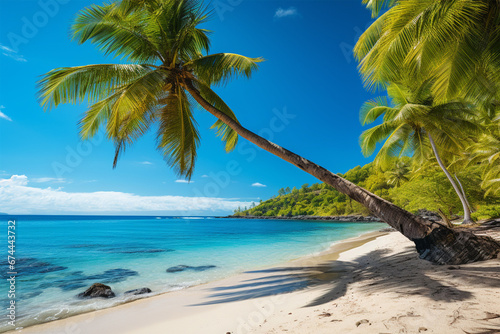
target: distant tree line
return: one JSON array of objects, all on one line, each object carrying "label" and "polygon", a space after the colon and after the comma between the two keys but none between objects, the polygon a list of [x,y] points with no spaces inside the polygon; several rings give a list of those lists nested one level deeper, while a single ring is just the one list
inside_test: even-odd
[{"label": "distant tree line", "polygon": [[[441,212],[450,217],[463,214],[461,202],[443,173],[435,165],[424,169],[411,169],[411,159],[407,157],[398,159],[393,159],[388,168],[383,169],[372,163],[362,166],[357,166],[341,176],[379,195],[412,212],[416,212],[420,209],[425,209],[436,212]],[[294,216],[303,215],[330,216],[356,214],[371,215],[365,208],[337,191],[329,185],[323,183],[303,184],[300,189],[287,187],[279,189],[277,195],[266,201],[261,201],[260,205],[235,209],[235,215],[271,216]],[[477,186],[481,179],[481,166],[469,166],[456,173],[461,180],[472,207],[472,215],[474,219],[484,219],[496,217],[500,217],[500,196],[489,194],[483,189]]]}]

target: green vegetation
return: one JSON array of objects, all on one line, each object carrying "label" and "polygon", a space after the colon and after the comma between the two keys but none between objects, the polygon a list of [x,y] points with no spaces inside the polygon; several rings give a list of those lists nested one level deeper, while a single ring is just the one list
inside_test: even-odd
[{"label": "green vegetation", "polygon": [[420,84],[412,83],[411,89],[395,82],[387,87],[387,93],[391,100],[390,103],[382,98],[366,102],[361,109],[361,120],[363,125],[372,123],[383,117],[383,123],[363,132],[361,136],[361,145],[363,153],[367,156],[371,155],[375,151],[377,143],[384,142],[375,159],[375,164],[384,166],[385,162],[395,156],[407,155],[412,157],[413,164],[421,167],[427,165],[435,159],[455,191],[462,204],[465,223],[472,223],[467,197],[449,172],[445,164],[447,157],[458,155],[466,149],[468,144],[468,139],[481,134],[482,128],[479,124],[477,115],[472,104],[459,101],[449,101],[442,103],[437,103],[432,94],[430,81],[425,81]]},{"label": "green vegetation", "polygon": [[[500,194],[500,179],[498,138],[499,116],[498,102],[500,95],[497,77],[500,72],[497,43],[500,25],[500,4],[493,0],[464,1],[456,0],[438,2],[430,0],[417,1],[403,0],[362,0],[377,19],[360,38],[355,47],[355,54],[360,62],[360,71],[368,87],[386,87],[390,102],[383,98],[367,102],[362,110],[362,122],[367,125],[384,116],[382,123],[364,132],[361,137],[363,153],[370,155],[374,152],[377,143],[385,142],[375,160],[377,164],[393,157],[406,155],[413,158],[412,164],[424,169],[430,164],[438,163],[461,202],[464,214],[464,223],[470,223],[474,220],[470,213],[473,208],[466,195],[467,190],[456,175],[452,176],[449,169],[460,170],[468,166],[482,165],[482,175],[472,187],[483,187],[490,194]],[[381,14],[384,8],[389,9]]]},{"label": "green vegetation", "polygon": [[[383,171],[373,163],[353,168],[341,176],[357,184],[407,210],[415,213],[420,209],[425,209],[436,212],[441,211],[448,216],[463,215],[463,207],[452,186],[438,166],[430,166],[423,171],[419,170],[410,170],[411,159],[407,156],[388,163],[389,167]],[[324,183],[317,183],[310,186],[306,184],[299,189],[293,188],[279,189],[278,195],[247,210],[236,210],[234,215],[243,216],[247,215],[260,216],[295,216],[300,215],[331,216],[355,214],[371,215],[366,208]],[[471,215],[475,219],[484,219],[500,217],[500,197],[487,195],[485,190],[475,186],[480,183],[482,171],[480,167],[475,166],[464,169],[457,174],[465,189],[473,210],[477,210]]]}]

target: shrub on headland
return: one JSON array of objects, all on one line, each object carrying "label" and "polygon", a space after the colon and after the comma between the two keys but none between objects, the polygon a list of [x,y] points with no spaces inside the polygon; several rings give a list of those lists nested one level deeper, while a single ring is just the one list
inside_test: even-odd
[{"label": "shrub on headland", "polygon": [[500,218],[500,205],[483,205],[479,206],[478,210],[473,213],[472,214],[472,218],[477,221],[478,220],[483,220],[496,218]]}]

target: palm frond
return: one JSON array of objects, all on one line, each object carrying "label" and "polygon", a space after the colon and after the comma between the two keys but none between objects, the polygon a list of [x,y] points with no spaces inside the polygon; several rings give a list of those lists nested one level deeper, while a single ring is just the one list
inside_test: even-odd
[{"label": "palm frond", "polygon": [[[199,81],[195,81],[194,84],[199,91],[203,98],[213,106],[237,122],[238,121],[235,115],[231,109],[227,105],[209,86]],[[235,147],[238,141],[238,136],[235,131],[220,120],[218,120],[212,125],[211,129],[216,129],[217,136],[221,137],[221,140],[225,142],[225,148],[226,152],[232,151]]]},{"label": "palm frond", "polygon": [[200,140],[195,119],[194,119],[191,106],[185,92],[177,87],[177,89],[170,91],[168,95],[165,99],[166,104],[161,110],[159,116],[159,125],[157,137],[157,147],[164,156],[167,163],[181,176],[185,177],[189,180],[193,175],[197,153],[197,148]]},{"label": "palm frond", "polygon": [[390,111],[393,108],[390,108],[386,97],[379,97],[372,100],[365,102],[362,106],[360,112],[360,122],[364,125],[373,123],[376,120],[382,115]]},{"label": "palm frond", "polygon": [[60,104],[69,103],[80,103],[87,99],[91,102],[98,101],[112,93],[117,89],[127,84],[140,77],[152,72],[151,68],[145,65],[103,64],[72,67],[67,67],[55,69],[49,72],[38,82],[40,101],[41,105],[46,109],[56,107]]},{"label": "palm frond", "polygon": [[[497,41],[500,29],[499,15],[500,5],[497,1],[485,0],[470,1],[466,0],[437,1],[433,0],[406,0],[391,2],[390,7],[360,38],[355,48],[355,53],[360,63],[360,70],[367,86],[371,87],[395,81],[404,76],[414,80],[425,77],[434,79],[433,94],[440,102],[463,94],[478,101],[483,100],[490,101],[497,95],[500,88],[492,75],[500,70],[499,45]],[[378,15],[380,8],[388,1],[364,0],[368,7],[373,10],[374,15]]]},{"label": "palm frond", "polygon": [[242,76],[249,78],[251,77],[253,71],[258,69],[258,63],[264,60],[261,58],[251,58],[235,54],[227,53],[218,53],[199,58],[185,64],[185,66],[192,68],[199,79],[208,85],[224,85],[231,80],[237,77]]},{"label": "palm frond", "polygon": [[128,84],[115,89],[113,93],[106,98],[93,104],[86,113],[84,117],[80,122],[80,135],[85,139],[94,136],[104,122],[107,122],[106,130],[108,137],[117,140],[124,137],[123,130],[124,122],[129,123],[139,119],[144,119],[144,114],[153,108],[158,105],[160,99],[164,91],[165,85],[166,73],[162,71],[156,70],[147,73]]},{"label": "palm frond", "polygon": [[376,148],[377,144],[387,139],[399,127],[396,123],[385,122],[372,128],[364,131],[360,137],[360,143],[362,150],[363,155],[368,156],[372,155]]},{"label": "palm frond", "polygon": [[72,35],[74,40],[77,40],[81,44],[87,41],[90,41],[95,44],[107,55],[114,55],[135,62],[154,62],[158,60],[164,61],[165,59],[157,39],[150,33],[152,29],[146,29],[152,25],[139,25],[136,23],[150,20],[150,18],[144,11],[138,11],[130,12],[126,15],[119,9],[115,3],[100,6],[93,5],[80,11],[72,27]]}]

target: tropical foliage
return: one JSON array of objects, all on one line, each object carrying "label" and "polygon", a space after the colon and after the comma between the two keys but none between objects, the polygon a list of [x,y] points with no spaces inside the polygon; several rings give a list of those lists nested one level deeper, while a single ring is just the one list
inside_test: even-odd
[{"label": "tropical foliage", "polygon": [[[462,205],[444,174],[436,167],[428,167],[425,172],[415,171],[402,167],[411,165],[410,158],[404,157],[393,161],[385,171],[371,163],[361,167],[356,167],[341,176],[358,184],[374,193],[387,199],[409,211],[416,212],[420,209],[426,209],[436,212],[440,210],[449,217],[455,217],[462,214]],[[297,216],[302,215],[331,216],[357,214],[371,215],[365,208],[324,183],[318,183],[297,188],[287,191],[280,189],[278,195],[252,208],[236,210],[235,215],[276,216]],[[477,166],[469,166],[457,174],[463,184],[472,207],[476,211],[471,215],[476,219],[484,219],[496,217],[500,217],[500,196],[489,195],[485,197],[485,191],[476,186],[481,178],[481,169]],[[394,181],[394,174],[398,174],[400,181],[396,185]],[[403,175],[402,170],[407,170]]]},{"label": "tropical foliage", "polygon": [[482,181],[481,186],[486,189],[488,194],[500,195],[500,127],[498,122],[489,126],[487,131],[479,137],[480,138],[467,149],[470,154],[465,157],[469,158],[468,165],[479,165],[483,167]]},{"label": "tropical foliage", "polygon": [[[433,93],[440,100],[444,100],[467,96],[485,105],[493,103],[498,99],[499,87],[498,79],[500,72],[500,51],[498,42],[500,37],[500,3],[495,0],[451,0],[447,1],[425,0],[363,0],[375,16],[381,15],[362,35],[354,49],[356,57],[360,60],[360,70],[364,77],[368,86],[383,85],[388,82],[394,82],[403,77],[414,79],[431,77],[433,81]],[[381,9],[391,7],[382,13]]]},{"label": "tropical foliage", "polygon": [[465,150],[470,140],[481,133],[482,129],[479,125],[475,107],[471,104],[458,101],[450,101],[442,103],[436,103],[432,95],[429,82],[426,81],[419,85],[414,85],[411,90],[400,84],[392,83],[387,90],[388,94],[391,99],[390,103],[377,99],[365,103],[361,109],[361,120],[363,125],[372,123],[383,117],[382,123],[363,132],[360,140],[363,153],[367,156],[375,151],[377,143],[384,142],[375,159],[375,164],[383,166],[386,161],[394,156],[411,156],[414,164],[421,168],[435,161],[441,167],[462,203],[464,214],[464,222],[471,223],[470,208],[463,190],[456,184],[460,181],[454,179],[446,168],[445,158],[451,156],[458,155]]},{"label": "tropical foliage", "polygon": [[[380,100],[367,103],[362,111],[362,122],[370,123],[384,114],[383,124],[376,126],[362,134],[362,145],[364,153],[374,152],[376,142],[386,141],[376,159],[382,160],[398,154],[414,156],[416,162],[426,160],[421,148],[429,148],[424,135],[421,141],[415,127],[418,122],[432,147],[434,137],[437,150],[436,161],[441,164],[445,173],[449,167],[458,170],[464,166],[480,165],[482,169],[482,178],[479,182],[482,188],[493,194],[500,194],[499,123],[499,92],[498,79],[500,72],[500,2],[493,0],[480,0],[476,1],[460,0],[441,1],[427,0],[362,0],[377,19],[360,38],[354,51],[360,63],[360,70],[368,87],[385,87],[393,103],[413,119],[406,118],[403,114],[397,116],[399,124],[412,122],[413,131],[406,135],[403,130],[397,127],[388,110],[383,110],[381,106],[389,106]],[[408,107],[393,97],[401,85],[408,91],[410,96]],[[455,188],[459,196],[463,187],[457,178]],[[431,126],[436,125],[445,131],[438,135]],[[431,123],[427,122],[430,113],[435,113]],[[449,182],[455,183],[454,178],[448,174]],[[468,205],[465,197],[462,201],[465,209]],[[422,90],[421,81],[428,85]]]}]

